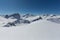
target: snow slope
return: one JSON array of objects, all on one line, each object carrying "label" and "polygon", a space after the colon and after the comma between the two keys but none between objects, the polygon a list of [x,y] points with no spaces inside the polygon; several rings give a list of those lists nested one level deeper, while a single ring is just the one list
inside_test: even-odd
[{"label": "snow slope", "polygon": [[4,26],[5,25],[10,22],[13,22],[18,19],[13,19],[9,18],[7,19],[1,16],[0,17],[0,27]]},{"label": "snow slope", "polygon": [[27,20],[31,21],[37,18],[39,18],[39,16],[31,16],[33,17],[24,18]]},{"label": "snow slope", "polygon": [[21,26],[13,27],[7,27],[9,28],[5,27],[1,27],[0,30],[0,40],[60,40],[60,24],[59,24],[45,20],[40,20],[33,22],[30,24],[25,25]]}]

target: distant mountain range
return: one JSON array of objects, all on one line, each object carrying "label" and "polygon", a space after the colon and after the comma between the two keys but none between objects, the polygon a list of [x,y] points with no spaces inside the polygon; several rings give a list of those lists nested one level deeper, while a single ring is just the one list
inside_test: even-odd
[{"label": "distant mountain range", "polygon": [[4,27],[9,27],[16,26],[22,24],[29,24],[36,21],[41,20],[45,20],[49,21],[60,24],[60,16],[51,14],[51,15],[46,14],[42,15],[35,15],[29,14],[21,15],[18,13],[13,13],[15,14],[8,15],[0,16],[0,25]]}]

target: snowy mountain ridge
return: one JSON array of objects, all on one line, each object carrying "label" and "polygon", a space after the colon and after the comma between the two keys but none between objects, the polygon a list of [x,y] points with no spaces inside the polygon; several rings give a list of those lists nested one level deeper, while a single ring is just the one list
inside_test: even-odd
[{"label": "snowy mountain ridge", "polygon": [[47,15],[49,14],[43,15],[37,15],[27,14],[22,16],[18,13],[16,13],[14,14],[8,15],[0,16],[0,26],[6,27],[15,26],[22,24],[29,24],[36,21],[41,20],[46,20],[51,22],[58,23],[60,24],[60,16],[52,15]]},{"label": "snowy mountain ridge", "polygon": [[[17,16],[20,18],[17,18],[16,14],[13,14],[14,16],[9,15],[7,16],[8,15],[0,16],[0,40],[60,40],[60,16],[56,15],[37,15],[31,16],[31,15],[26,17],[26,15],[24,16],[19,15],[21,16]],[[18,14],[17,13],[17,15],[18,15]],[[8,27],[9,27],[9,28],[8,29]]]}]

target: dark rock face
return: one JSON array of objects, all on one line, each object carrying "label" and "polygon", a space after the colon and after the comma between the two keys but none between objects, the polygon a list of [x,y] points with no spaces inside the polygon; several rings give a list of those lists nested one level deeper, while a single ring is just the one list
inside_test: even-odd
[{"label": "dark rock face", "polygon": [[27,20],[17,20],[11,23],[10,22],[3,26],[5,27],[16,26],[16,24],[24,23],[25,24],[29,24],[31,22]]},{"label": "dark rock face", "polygon": [[23,23],[30,23],[30,21],[26,20],[24,20]]},{"label": "dark rock face", "polygon": [[16,26],[14,23],[7,23],[4,27]]},{"label": "dark rock face", "polygon": [[38,18],[33,20],[32,22],[42,19],[42,17],[40,17]]},{"label": "dark rock face", "polygon": [[7,23],[12,26],[17,26],[13,23]]},{"label": "dark rock face", "polygon": [[4,15],[6,16],[4,17],[8,19],[10,17],[8,15]]},{"label": "dark rock face", "polygon": [[8,17],[13,17],[19,20],[20,20],[20,14],[18,13],[16,13],[11,15]]},{"label": "dark rock face", "polygon": [[11,15],[5,15],[5,19],[6,17],[7,19],[11,17],[13,17],[13,19],[16,18],[14,19],[20,20],[20,14],[19,13],[15,13]]},{"label": "dark rock face", "polygon": [[11,27],[9,25],[5,25],[2,27]]},{"label": "dark rock face", "polygon": [[20,20],[17,20],[12,23],[16,24],[20,24]]}]

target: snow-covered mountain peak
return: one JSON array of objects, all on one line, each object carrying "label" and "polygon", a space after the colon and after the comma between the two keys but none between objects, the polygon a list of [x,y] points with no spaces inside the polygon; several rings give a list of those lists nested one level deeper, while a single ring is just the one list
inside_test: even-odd
[{"label": "snow-covered mountain peak", "polygon": [[16,26],[22,24],[29,24],[40,20],[44,21],[43,20],[49,21],[53,23],[54,22],[55,23],[59,23],[60,25],[60,16],[51,14],[51,15],[46,14],[44,15],[32,15],[32,14],[20,15],[19,13],[15,13],[15,14],[8,15],[0,16],[0,24],[4,25],[2,26],[8,26],[6,27],[11,26]]}]

